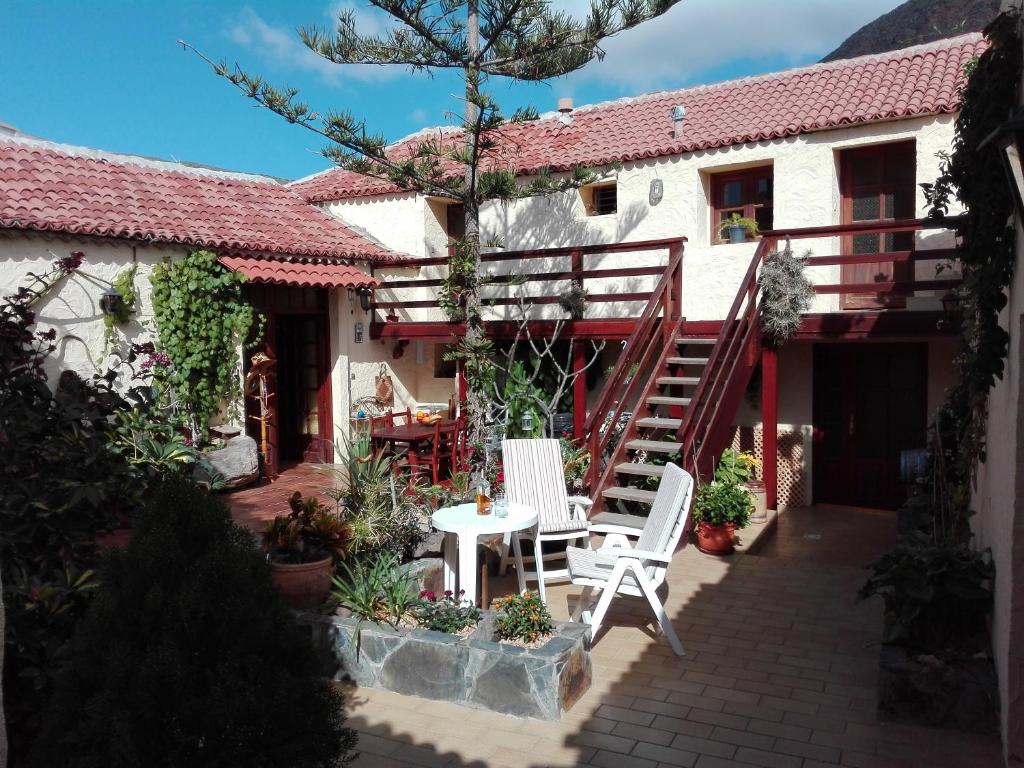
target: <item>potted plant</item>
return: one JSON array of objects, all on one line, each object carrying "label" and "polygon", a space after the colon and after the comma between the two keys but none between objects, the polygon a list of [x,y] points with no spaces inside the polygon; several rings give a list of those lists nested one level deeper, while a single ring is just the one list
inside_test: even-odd
[{"label": "potted plant", "polygon": [[753,499],[748,490],[739,484],[716,480],[699,488],[695,498],[693,516],[696,523],[696,536],[698,549],[703,552],[716,555],[730,554],[734,549],[734,532],[748,524],[753,507]]},{"label": "potted plant", "polygon": [[753,238],[758,235],[758,226],[756,221],[750,218],[741,216],[739,213],[733,213],[730,217],[721,221],[718,227],[719,238],[724,241],[727,233],[729,243],[742,243],[746,241],[748,237]]},{"label": "potted plant", "polygon": [[754,471],[758,464],[756,457],[749,451],[735,451],[731,449],[725,449],[722,454],[715,475],[715,480],[744,486],[753,497],[754,503],[754,510],[751,516],[751,522],[763,522],[767,520],[767,505],[766,490],[763,481],[754,479]]},{"label": "potted plant", "polygon": [[324,604],[330,590],[335,558],[342,558],[347,551],[351,535],[350,527],[315,497],[303,499],[301,493],[297,491],[289,498],[290,514],[276,516],[263,533],[263,546],[270,562],[272,580],[292,606],[296,608],[309,608]]}]

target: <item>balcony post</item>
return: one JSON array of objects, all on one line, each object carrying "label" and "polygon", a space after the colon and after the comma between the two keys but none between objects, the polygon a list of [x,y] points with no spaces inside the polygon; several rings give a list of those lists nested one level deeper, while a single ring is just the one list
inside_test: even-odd
[{"label": "balcony post", "polygon": [[778,357],[777,350],[766,346],[762,348],[761,361],[761,375],[762,465],[762,475],[765,486],[768,509],[776,509],[777,503],[778,468],[778,411],[777,407],[778,385],[777,379]]},{"label": "balcony post", "polygon": [[580,339],[573,340],[572,363],[573,374],[577,374],[573,381],[573,437],[578,440],[584,436],[584,429],[587,416],[587,389],[586,382],[587,376],[584,370],[586,363],[585,346]]}]

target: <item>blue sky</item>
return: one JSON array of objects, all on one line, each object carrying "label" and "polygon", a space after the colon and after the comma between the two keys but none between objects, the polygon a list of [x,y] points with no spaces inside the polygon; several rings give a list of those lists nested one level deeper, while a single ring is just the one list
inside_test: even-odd
[{"label": "blue sky", "polygon": [[[167,0],[160,2],[141,0],[3,0],[0,120],[42,138],[114,151],[204,163],[228,169],[295,178],[326,168],[328,162],[317,154],[323,140],[255,106],[175,42],[183,38],[216,60],[236,62],[276,84],[299,87],[303,98],[318,110],[347,109],[366,119],[368,128],[393,140],[424,127],[449,122],[445,113],[460,110],[458,78],[445,72],[431,79],[396,68],[338,67],[304,50],[294,31],[301,25],[328,26],[337,8],[352,4],[368,30],[381,25],[381,18],[357,2],[314,2],[310,0]],[[550,111],[560,96],[572,96],[577,105],[652,91],[783,69],[817,61],[858,27],[899,4],[896,0],[685,0],[664,16],[607,42],[605,59],[552,83],[527,85],[493,81],[490,89],[508,114],[525,103]],[[585,9],[587,0],[556,0],[555,4],[574,10]]]}]

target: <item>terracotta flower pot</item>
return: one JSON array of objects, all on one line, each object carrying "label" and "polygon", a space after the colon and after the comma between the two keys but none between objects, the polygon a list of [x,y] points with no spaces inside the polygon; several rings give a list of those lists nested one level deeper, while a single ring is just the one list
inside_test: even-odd
[{"label": "terracotta flower pot", "polygon": [[734,540],[735,526],[731,524],[713,525],[698,521],[696,528],[696,543],[699,550],[705,553],[715,555],[724,555],[731,554],[734,550]]},{"label": "terracotta flower pot", "polygon": [[296,564],[271,562],[271,579],[293,608],[311,608],[324,604],[330,591],[332,577],[334,573],[333,559],[329,555],[323,559],[307,563]]}]

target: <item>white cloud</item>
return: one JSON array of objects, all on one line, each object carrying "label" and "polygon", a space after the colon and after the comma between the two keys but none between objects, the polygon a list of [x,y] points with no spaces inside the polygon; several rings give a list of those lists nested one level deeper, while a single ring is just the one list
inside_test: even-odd
[{"label": "white cloud", "polygon": [[[329,84],[336,85],[346,80],[379,81],[400,74],[400,68],[395,66],[341,65],[329,61],[315,54],[304,45],[295,29],[269,24],[251,8],[245,6],[237,20],[226,29],[226,36],[235,43],[256,53],[265,60],[281,68],[294,71],[312,72]],[[384,28],[379,17],[367,12],[357,12],[357,27],[364,33],[378,33]],[[329,9],[328,29],[332,29],[339,10],[349,6],[345,3],[337,3]]]},{"label": "white cloud", "polygon": [[[594,62],[555,85],[558,95],[571,95],[574,84],[584,81],[601,81],[624,85],[634,92],[651,88],[676,85],[693,79],[731,61],[781,56],[794,67],[812,56],[816,60],[832,50],[859,27],[897,6],[902,0],[706,0],[683,0],[664,15],[608,40],[604,46],[607,55],[602,62]],[[556,4],[578,14],[585,12],[590,3],[585,0],[559,0]]]}]

